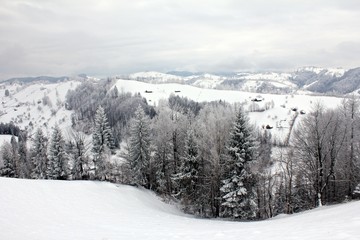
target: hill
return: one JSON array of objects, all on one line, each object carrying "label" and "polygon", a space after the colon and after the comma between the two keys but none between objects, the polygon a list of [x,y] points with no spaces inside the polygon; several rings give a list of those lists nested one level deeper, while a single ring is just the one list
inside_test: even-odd
[{"label": "hill", "polygon": [[247,72],[225,73],[217,73],[213,74],[205,73],[197,73],[172,71],[166,74],[155,72],[141,72],[122,77],[123,79],[140,81],[148,83],[179,83],[198,87],[214,89],[224,89],[244,91],[256,93],[289,94],[295,93],[298,91],[306,91],[314,93],[338,94],[339,95],[357,92],[360,88],[360,68],[356,68],[347,70],[340,68],[302,67],[294,71],[284,72]]},{"label": "hill", "polygon": [[[139,93],[146,98],[149,104],[153,105],[157,105],[161,99],[166,99],[172,94],[191,99],[198,102],[223,101],[230,103],[241,103],[246,111],[249,111],[250,119],[259,127],[270,125],[269,126],[273,127],[272,133],[274,138],[278,138],[282,142],[289,134],[289,126],[294,118],[295,113],[294,109],[308,113],[316,102],[320,101],[327,107],[337,107],[341,102],[343,98],[324,96],[316,96],[310,95],[306,92],[299,91],[295,94],[260,94],[252,92],[204,88],[205,85],[209,86],[222,79],[208,74],[203,76],[208,79],[207,83],[204,78],[198,77],[196,82],[203,87],[198,87],[191,85],[176,83],[147,83],[142,81],[117,79],[114,83],[120,91],[135,93]],[[22,129],[26,129],[31,137],[34,130],[41,126],[49,135],[51,128],[56,124],[60,125],[65,135],[71,128],[71,116],[73,111],[67,110],[65,104],[66,94],[68,90],[76,88],[82,82],[78,80],[70,80],[61,82],[53,83],[35,82],[26,84],[12,83],[2,83],[0,86],[3,90],[9,92],[9,96],[3,93],[0,97],[0,122],[7,123],[12,122]],[[166,76],[160,74],[159,77]],[[301,119],[302,115],[297,118]]]},{"label": "hill", "polygon": [[173,206],[163,203],[152,192],[132,187],[102,182],[72,181],[29,180],[0,178],[0,224],[1,228],[0,239],[56,240],[71,239],[83,240],[102,239],[196,239],[265,239],[270,240],[295,239],[337,240],[344,239],[360,239],[360,234],[359,230],[360,222],[358,214],[360,210],[360,202],[356,202],[321,208],[290,216],[282,216],[269,220],[258,222],[235,222],[215,220],[199,219],[183,214]]},{"label": "hill", "polygon": [[161,99],[167,99],[172,94],[191,99],[198,102],[223,101],[230,103],[241,103],[244,109],[249,112],[250,121],[258,127],[269,126],[273,127],[272,132],[273,138],[282,141],[289,135],[290,126],[295,117],[299,120],[306,115],[296,113],[301,111],[306,114],[311,111],[313,107],[317,102],[321,102],[326,108],[334,108],[340,105],[343,98],[326,96],[315,96],[307,94],[285,94],[281,95],[275,94],[260,94],[242,91],[224,90],[210,89],[191,86],[182,84],[170,83],[154,84],[131,80],[117,80],[116,87],[120,90],[133,93],[139,93],[146,98],[149,104],[157,105]]}]

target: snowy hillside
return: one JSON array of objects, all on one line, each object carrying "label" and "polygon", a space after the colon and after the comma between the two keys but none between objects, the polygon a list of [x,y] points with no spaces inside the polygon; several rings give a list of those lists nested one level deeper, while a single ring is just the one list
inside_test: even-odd
[{"label": "snowy hillside", "polygon": [[136,73],[123,77],[124,79],[140,81],[150,83],[179,83],[198,87],[214,89],[227,89],[244,91],[258,93],[265,93],[286,94],[295,93],[298,91],[307,91],[321,93],[334,93],[339,94],[350,93],[360,88],[359,69],[354,69],[346,70],[342,68],[324,68],[311,66],[309,67],[302,67],[290,72],[242,72],[222,74],[207,74],[209,73],[193,74],[189,73],[185,75],[182,74],[176,75],[176,71],[171,74],[167,74],[156,72],[142,72]]},{"label": "snowy hillside", "polygon": [[360,208],[360,202],[354,202],[346,204],[321,208],[290,216],[279,216],[274,219],[258,222],[235,222],[215,220],[199,219],[183,214],[173,206],[168,205],[162,202],[151,192],[124,185],[118,185],[102,182],[78,181],[24,180],[18,179],[0,178],[0,224],[1,228],[0,239],[23,240],[52,240],[75,239],[79,240],[106,239],[118,240],[133,239],[191,239],[195,240],[200,239],[264,239],[271,240],[294,239],[339,240],[344,239],[351,240],[360,239],[360,219],[358,215]]},{"label": "snowy hillside", "polygon": [[[328,107],[336,107],[341,103],[342,98],[319,96],[314,96],[303,94],[284,94],[280,95],[272,94],[263,94],[241,91],[222,90],[212,89],[214,84],[223,81],[223,79],[214,75],[204,74],[194,79],[193,85],[200,85],[197,87],[185,84],[173,83],[152,84],[134,80],[118,80],[116,84],[119,91],[139,93],[146,98],[149,104],[154,105],[158,105],[159,100],[168,98],[170,94],[174,94],[200,102],[220,100],[231,103],[239,103],[243,104],[245,110],[250,112],[250,117],[253,123],[259,127],[264,127],[268,125],[272,128],[273,137],[282,141],[289,136],[289,129],[291,122],[294,118],[296,113],[294,109],[305,114],[311,111],[312,106],[317,102],[321,102]],[[81,83],[78,81],[65,81],[51,84],[35,83],[22,85],[18,84],[1,84],[3,92],[0,96],[1,103],[0,108],[0,122],[8,123],[12,121],[16,125],[23,129],[27,129],[30,137],[34,129],[40,126],[49,134],[52,126],[56,124],[60,125],[65,135],[71,125],[71,117],[72,111],[65,110],[65,98],[66,94],[69,89],[74,89]],[[274,76],[270,74],[269,78],[278,79],[276,80],[287,86],[285,79],[278,76]],[[302,118],[303,114],[298,114],[297,120]],[[8,97],[3,93],[8,90]],[[166,76],[161,74],[156,76]],[[151,71],[150,75],[155,74]],[[259,77],[254,75],[254,78]]]},{"label": "snowy hillside", "polygon": [[71,122],[70,118],[71,112],[65,109],[65,100],[66,94],[69,89],[74,89],[81,83],[78,81],[64,81],[66,82],[48,83],[43,83],[37,82],[29,84],[16,84],[18,83],[8,84],[4,83],[0,85],[2,89],[0,96],[0,122],[8,123],[12,121],[16,125],[22,129],[26,129],[30,134],[36,128],[40,126],[49,131],[50,128],[56,124],[60,125],[65,130],[70,126]]},{"label": "snowy hillside", "polygon": [[168,98],[170,94],[174,94],[200,102],[208,101],[217,101],[221,100],[230,103],[241,103],[246,111],[249,111],[250,120],[259,127],[270,125],[273,137],[280,140],[284,140],[289,134],[289,126],[295,114],[301,112],[305,114],[298,114],[297,119],[301,119],[307,113],[311,111],[312,107],[318,102],[329,108],[334,108],[338,106],[343,99],[335,97],[317,96],[295,94],[293,95],[260,94],[238,91],[208,89],[200,88],[187,85],[175,84],[151,84],[137,81],[125,80],[118,80],[116,84],[118,90],[135,93],[139,93],[146,98],[149,104],[158,105],[159,100]]},{"label": "snowy hillside", "polygon": [[142,81],[153,83],[157,83],[176,82],[183,82],[183,78],[181,77],[169,74],[159,73],[161,72],[148,71],[150,72],[140,72],[128,75],[129,79],[133,80]]}]

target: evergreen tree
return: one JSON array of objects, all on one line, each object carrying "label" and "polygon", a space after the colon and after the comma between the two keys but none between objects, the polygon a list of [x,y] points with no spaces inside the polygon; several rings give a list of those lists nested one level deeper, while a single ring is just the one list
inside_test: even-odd
[{"label": "evergreen tree", "polygon": [[249,164],[252,160],[253,162],[255,142],[252,136],[252,133],[249,126],[248,120],[244,113],[240,110],[237,114],[233,128],[231,132],[230,139],[227,148],[227,156],[224,160],[224,167],[222,179],[221,193],[222,199],[222,209],[221,216],[242,219],[253,219],[256,215],[256,211],[255,192],[254,188],[255,184],[254,177],[251,173]]},{"label": "evergreen tree", "polygon": [[0,174],[1,176],[10,177],[16,177],[16,169],[12,151],[12,146],[8,143],[4,143],[1,147],[1,151],[3,162],[3,166],[0,170]]},{"label": "evergreen tree", "polygon": [[84,136],[79,133],[75,134],[74,133],[73,139],[74,137],[74,142],[72,146],[71,157],[72,157],[73,167],[72,171],[73,175],[73,179],[79,180],[88,178],[88,159],[86,155],[85,140],[85,136]]},{"label": "evergreen tree", "polygon": [[113,139],[112,135],[104,109],[100,105],[96,111],[95,118],[95,124],[93,130],[92,140],[93,146],[92,151],[94,155],[93,159],[95,171],[95,179],[102,179],[106,178],[105,173],[105,167],[106,155],[108,155],[110,151],[113,147]]},{"label": "evergreen tree", "polygon": [[14,135],[12,135],[10,142],[11,146],[12,156],[13,159],[12,160],[14,164],[15,172],[15,176],[18,177],[22,176],[22,170],[19,157],[19,150],[18,143]]},{"label": "evergreen tree", "polygon": [[31,163],[30,163],[28,158],[27,139],[27,134],[25,131],[21,131],[18,137],[18,152],[20,169],[20,177],[25,178],[30,178],[31,170]]},{"label": "evergreen tree", "polygon": [[199,198],[198,194],[199,192],[198,179],[199,181],[199,157],[198,146],[196,142],[193,130],[189,130],[187,133],[187,136],[185,140],[185,155],[181,159],[181,164],[178,173],[173,178],[178,182],[179,192],[182,201],[186,208],[192,208],[193,212],[197,206],[194,206]]},{"label": "evergreen tree", "polygon": [[111,93],[112,98],[118,98],[119,94],[119,92],[117,87],[116,84]]},{"label": "evergreen tree", "polygon": [[38,128],[35,134],[34,140],[33,147],[31,151],[31,159],[33,167],[32,168],[31,174],[31,178],[36,179],[46,179],[47,177],[48,160],[47,151],[47,143],[48,141],[40,127]]},{"label": "evergreen tree", "polygon": [[56,125],[53,131],[51,140],[49,148],[49,156],[48,173],[48,177],[51,179],[58,179],[62,180],[67,179],[68,175],[68,159],[67,154],[65,151],[65,142],[62,135],[61,131],[58,125]]},{"label": "evergreen tree", "polygon": [[131,123],[129,145],[129,154],[128,158],[129,164],[133,174],[133,178],[134,184],[150,188],[150,144],[151,146],[150,137],[150,119],[146,116],[144,111],[140,105],[135,112],[135,115]]},{"label": "evergreen tree", "polygon": [[153,160],[153,166],[155,170],[155,177],[156,185],[154,186],[156,191],[161,195],[164,194],[169,196],[172,192],[172,175],[173,165],[172,152],[173,148],[171,138],[172,140],[172,132],[173,126],[172,122],[170,118],[171,113],[165,106],[160,106],[158,109],[158,114],[155,119],[153,127],[154,137],[152,142],[154,145],[155,152]]}]

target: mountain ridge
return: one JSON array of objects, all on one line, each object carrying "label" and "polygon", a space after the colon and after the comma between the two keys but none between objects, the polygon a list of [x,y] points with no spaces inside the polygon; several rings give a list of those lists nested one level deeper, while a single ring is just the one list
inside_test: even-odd
[{"label": "mountain ridge", "polygon": [[[222,73],[191,72],[187,71],[170,71],[165,73],[154,71],[150,71],[138,72],[126,75],[121,75],[121,79],[133,80],[156,84],[163,83],[178,83],[202,88],[226,90],[237,90],[257,93],[290,94],[299,91],[304,91],[317,94],[343,94],[358,93],[360,89],[360,67],[347,70],[342,68],[324,68],[312,66],[305,66],[292,71],[284,72],[267,71],[263,72],[249,72],[245,71]],[[44,82],[53,83],[66,81],[70,79],[74,79],[74,77],[63,76],[59,77],[41,76],[36,77],[25,77],[13,78],[3,81],[3,83],[21,83]],[[85,80],[90,78],[84,74],[75,77]]]}]

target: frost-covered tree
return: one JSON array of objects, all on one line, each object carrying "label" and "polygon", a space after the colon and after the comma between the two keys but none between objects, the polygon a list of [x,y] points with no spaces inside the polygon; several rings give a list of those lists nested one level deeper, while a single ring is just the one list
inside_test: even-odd
[{"label": "frost-covered tree", "polygon": [[33,167],[31,173],[31,178],[36,179],[46,179],[47,177],[48,160],[47,151],[47,147],[48,141],[40,127],[38,128],[35,134],[34,140],[33,142],[33,146],[31,150],[31,159]]},{"label": "frost-covered tree", "polygon": [[344,152],[343,156],[344,160],[339,167],[339,168],[343,170],[341,174],[341,178],[348,179],[347,184],[347,195],[351,196],[354,189],[357,185],[360,180],[360,166],[359,149],[357,146],[359,139],[360,134],[359,129],[360,116],[359,112],[360,108],[360,101],[358,96],[350,95],[348,99],[344,100],[342,106],[343,123],[347,128],[347,132],[344,145]]},{"label": "frost-covered tree", "polygon": [[116,86],[112,89],[111,94],[112,98],[117,98],[119,96],[119,92],[117,86],[115,85]]},{"label": "frost-covered tree", "polygon": [[135,184],[149,188],[151,188],[150,183],[150,148],[151,144],[150,133],[150,119],[146,116],[144,111],[140,105],[135,112],[134,117],[131,122],[130,133],[128,159],[129,164],[133,174],[133,180]]},{"label": "frost-covered tree", "polygon": [[13,153],[11,144],[7,143],[4,143],[1,147],[1,153],[3,162],[3,166],[0,170],[0,174],[1,176],[10,177],[16,177],[16,165],[14,161]]},{"label": "frost-covered tree", "polygon": [[27,145],[27,134],[25,131],[21,131],[19,134],[18,139],[18,150],[20,173],[20,177],[23,178],[30,178],[31,176],[31,162],[29,161]]},{"label": "frost-covered tree", "polygon": [[89,162],[88,156],[86,154],[87,149],[85,143],[85,135],[82,134],[78,132],[72,134],[73,141],[71,143],[71,152],[70,156],[72,164],[72,171],[73,179],[77,180],[86,179],[88,178]]},{"label": "frost-covered tree", "polygon": [[360,196],[360,184],[358,184],[355,188],[354,192],[352,193],[356,196]]},{"label": "frost-covered tree", "polygon": [[200,190],[201,193],[199,199],[202,208],[200,214],[204,216],[215,217],[219,217],[220,211],[220,203],[221,195],[220,190],[222,166],[221,167],[222,158],[226,152],[226,144],[229,137],[229,134],[234,118],[233,110],[231,106],[220,101],[221,102],[214,102],[204,106],[199,113],[195,125],[194,129],[196,129],[197,140],[199,151],[199,161],[201,168],[200,176],[199,180]]},{"label": "frost-covered tree", "polygon": [[224,160],[224,167],[222,179],[221,193],[222,199],[222,207],[221,216],[226,217],[242,219],[250,219],[255,218],[257,210],[256,201],[255,203],[256,196],[254,188],[255,186],[254,176],[251,172],[249,163],[254,160],[254,154],[255,142],[246,115],[240,110],[237,114],[233,127],[227,149],[227,156]]},{"label": "frost-covered tree", "polygon": [[112,135],[105,112],[102,106],[99,106],[96,112],[94,125],[93,130],[92,141],[93,147],[92,147],[94,167],[95,171],[95,178],[101,180],[106,178],[105,173],[106,159],[110,152],[113,147],[113,139]]},{"label": "frost-covered tree", "polygon": [[154,189],[160,194],[166,194],[170,195],[172,192],[172,182],[171,177],[173,172],[174,166],[174,162],[172,156],[173,145],[172,144],[172,137],[173,123],[170,118],[171,112],[169,108],[165,106],[160,102],[158,110],[158,114],[155,118],[152,127],[154,134],[153,142],[155,151],[153,161],[153,166],[155,173],[155,184]]},{"label": "frost-covered tree", "polygon": [[22,171],[23,171],[22,167],[20,163],[19,154],[19,146],[17,141],[14,135],[12,135],[10,142],[11,146],[12,156],[15,169],[15,175],[16,177],[20,177],[23,176]]},{"label": "frost-covered tree", "polygon": [[307,181],[311,183],[312,187],[309,191],[311,191],[314,199],[316,199],[316,205],[321,206],[325,203],[333,201],[335,193],[334,184],[336,180],[337,166],[339,166],[340,154],[346,138],[346,132],[343,128],[343,122],[339,115],[336,111],[330,110],[326,111],[321,103],[317,103],[312,112],[305,117],[294,132],[293,141],[294,149],[294,153],[298,159],[297,164],[300,170],[302,177],[306,177]]},{"label": "frost-covered tree", "polygon": [[196,203],[199,198],[199,176],[200,170],[199,155],[198,144],[197,146],[195,135],[193,130],[189,128],[185,141],[185,152],[184,156],[180,158],[181,162],[178,173],[174,177],[178,184],[179,193],[181,200],[186,208],[190,208],[189,210],[195,207]]},{"label": "frost-covered tree", "polygon": [[50,140],[49,152],[48,159],[49,157],[48,172],[48,178],[51,179],[55,179],[64,180],[68,178],[68,158],[67,154],[65,150],[65,142],[60,129],[58,125],[57,124],[54,128],[52,135],[51,142]]}]

